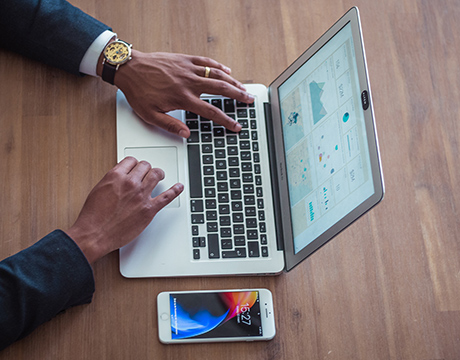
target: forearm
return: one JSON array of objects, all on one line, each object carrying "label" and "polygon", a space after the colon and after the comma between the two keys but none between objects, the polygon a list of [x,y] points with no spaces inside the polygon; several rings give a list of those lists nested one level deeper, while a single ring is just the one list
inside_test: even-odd
[{"label": "forearm", "polygon": [[32,246],[0,262],[0,350],[27,335],[40,325],[49,320],[62,311],[70,307],[91,302],[94,291],[94,281],[91,267],[77,245],[64,232],[57,230],[47,236]]},{"label": "forearm", "polygon": [[20,0],[8,1],[0,1],[0,29],[3,41],[2,46],[31,58],[79,75],[79,66],[86,51],[92,43],[101,33],[110,28],[64,0]]}]

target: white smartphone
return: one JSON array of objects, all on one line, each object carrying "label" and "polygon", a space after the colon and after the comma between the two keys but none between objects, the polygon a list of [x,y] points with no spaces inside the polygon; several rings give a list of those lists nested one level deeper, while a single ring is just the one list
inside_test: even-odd
[{"label": "white smartphone", "polygon": [[275,326],[272,293],[267,289],[239,289],[231,290],[192,291],[163,292],[158,295],[157,299],[159,340],[166,344],[200,342],[219,342],[242,341],[271,340],[276,334]]}]

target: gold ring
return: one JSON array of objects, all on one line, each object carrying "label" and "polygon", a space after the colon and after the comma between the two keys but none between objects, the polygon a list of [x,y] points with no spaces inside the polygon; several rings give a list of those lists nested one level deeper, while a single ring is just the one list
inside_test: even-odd
[{"label": "gold ring", "polygon": [[211,69],[207,66],[205,68],[205,78],[209,78],[210,73]]}]

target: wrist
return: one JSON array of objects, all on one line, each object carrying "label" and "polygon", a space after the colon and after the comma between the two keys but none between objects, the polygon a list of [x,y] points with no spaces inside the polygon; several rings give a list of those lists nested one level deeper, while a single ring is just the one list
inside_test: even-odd
[{"label": "wrist", "polygon": [[66,231],[66,233],[77,245],[83,253],[90,264],[92,264],[106,254],[102,248],[102,247],[98,245],[104,242],[99,241],[99,236],[86,230],[81,228],[75,223],[71,228]]}]

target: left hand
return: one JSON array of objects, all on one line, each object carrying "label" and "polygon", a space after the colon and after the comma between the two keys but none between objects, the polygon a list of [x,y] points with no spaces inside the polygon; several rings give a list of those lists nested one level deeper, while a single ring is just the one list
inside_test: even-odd
[{"label": "left hand", "polygon": [[[168,53],[143,53],[139,51],[133,50],[133,58],[126,64],[121,66],[115,75],[115,85],[122,90],[132,108],[142,119],[148,123],[154,124],[170,132],[186,138],[190,136],[190,131],[184,123],[166,114],[167,112],[178,109],[188,110],[236,132],[240,131],[241,127],[239,123],[214,106],[200,99],[202,93],[221,95],[247,103],[254,102],[254,97],[248,93],[241,83],[230,76],[230,69],[214,60],[205,57]],[[206,67],[210,68],[209,76],[205,77]]]}]

